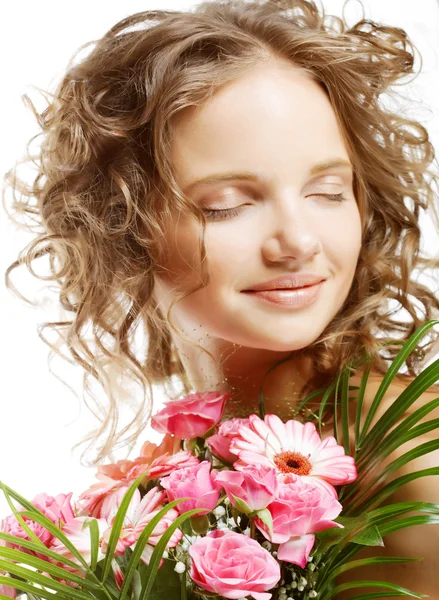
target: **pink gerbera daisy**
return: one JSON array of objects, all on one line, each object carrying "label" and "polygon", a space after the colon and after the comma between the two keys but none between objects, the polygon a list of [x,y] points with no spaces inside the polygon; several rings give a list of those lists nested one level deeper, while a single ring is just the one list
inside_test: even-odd
[{"label": "pink gerbera daisy", "polygon": [[254,414],[249,416],[249,424],[238,427],[238,435],[231,441],[230,452],[237,455],[239,460],[234,463],[234,468],[239,469],[245,465],[265,465],[276,469],[279,479],[284,482],[293,481],[298,475],[312,483],[323,486],[335,496],[336,492],[333,486],[351,483],[357,478],[357,473],[354,458],[345,454],[344,449],[333,436],[321,439],[314,424],[309,422],[303,423],[296,420],[290,420],[285,423],[275,414],[267,414],[263,420]]}]

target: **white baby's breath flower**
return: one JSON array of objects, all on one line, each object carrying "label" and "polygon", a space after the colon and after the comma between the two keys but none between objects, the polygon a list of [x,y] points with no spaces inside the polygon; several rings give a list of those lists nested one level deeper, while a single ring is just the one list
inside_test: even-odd
[{"label": "white baby's breath flower", "polygon": [[213,511],[216,517],[220,517],[224,515],[226,512],[225,508],[224,507],[220,505],[221,506],[216,507]]},{"label": "white baby's breath flower", "polygon": [[180,562],[177,562],[174,568],[174,571],[181,574],[182,573],[186,570],[186,566],[183,562],[179,561]]}]

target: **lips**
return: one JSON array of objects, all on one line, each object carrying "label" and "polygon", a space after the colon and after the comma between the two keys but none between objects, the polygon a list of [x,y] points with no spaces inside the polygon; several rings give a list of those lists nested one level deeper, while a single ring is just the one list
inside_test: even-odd
[{"label": "lips", "polygon": [[319,274],[302,272],[294,274],[291,273],[283,275],[277,278],[258,284],[253,285],[251,288],[243,290],[244,292],[265,291],[270,291],[289,290],[300,289],[313,286],[325,280],[325,277]]},{"label": "lips", "polygon": [[285,292],[303,289],[311,287],[318,284],[316,283],[312,284],[295,287],[284,287],[270,288],[266,288],[259,290],[254,289],[248,290],[243,290],[246,292],[267,291],[287,291]]}]

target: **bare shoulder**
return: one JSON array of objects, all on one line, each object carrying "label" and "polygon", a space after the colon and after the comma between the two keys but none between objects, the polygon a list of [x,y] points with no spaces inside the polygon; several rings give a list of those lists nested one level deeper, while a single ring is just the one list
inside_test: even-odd
[{"label": "bare shoulder", "polygon": [[[439,525],[418,525],[397,531],[385,536],[385,547],[367,547],[358,552],[354,559],[368,558],[373,556],[396,557],[413,557],[422,558],[421,562],[384,565],[377,565],[355,569],[336,579],[338,584],[354,580],[368,579],[373,580],[389,581],[419,593],[429,594],[431,598],[436,598],[439,590]],[[439,503],[439,475],[430,475],[419,478],[407,483],[389,498],[385,504],[412,501]],[[423,444],[439,439],[439,408],[437,407],[420,419],[419,424],[438,418],[436,428],[403,444],[382,463],[382,467]],[[439,466],[439,448],[420,456],[399,468],[391,477],[391,479],[414,472]],[[394,379],[384,395],[383,400],[372,422],[372,427],[414,379],[410,377],[402,377]],[[362,421],[364,421],[383,379],[381,373],[371,372],[365,392]],[[406,411],[398,422],[429,402],[439,398],[439,385],[434,384],[422,394]],[[373,591],[377,588],[363,588],[337,595],[337,600],[352,598],[359,594]],[[358,372],[351,377],[351,385],[359,385],[362,373]]]},{"label": "bare shoulder", "polygon": [[[400,373],[398,376],[394,378],[385,393],[382,401],[372,422],[373,425],[405,390],[412,382],[414,378]],[[384,375],[376,371],[371,371],[368,378],[364,399],[364,417],[370,409],[376,395],[383,380]],[[402,418],[411,414],[420,407],[433,400],[439,398],[439,383],[435,383],[422,393],[406,410]],[[359,386],[363,373],[363,369],[358,369],[352,376],[350,381],[351,385]],[[424,422],[433,418],[439,418],[439,408],[435,408],[434,410],[420,420],[420,423]]]}]

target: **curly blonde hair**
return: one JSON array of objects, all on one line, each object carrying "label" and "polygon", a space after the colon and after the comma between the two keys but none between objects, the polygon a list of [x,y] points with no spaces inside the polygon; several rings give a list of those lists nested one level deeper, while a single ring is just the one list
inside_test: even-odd
[{"label": "curly blonde hair", "polygon": [[[310,73],[328,96],[341,125],[354,169],[354,192],[362,208],[363,243],[353,284],[343,307],[314,343],[303,351],[311,357],[320,382],[329,380],[349,361],[367,352],[377,370],[383,373],[400,348],[394,333],[404,342],[422,323],[438,314],[439,298],[412,276],[414,269],[438,268],[437,261],[421,255],[420,211],[431,211],[438,226],[439,222],[433,187],[438,180],[433,147],[424,125],[387,109],[381,98],[414,69],[415,48],[404,30],[363,18],[351,27],[341,18],[328,15],[311,0],[224,1],[202,2],[190,11],[153,10],[137,13],[118,22],[102,38],[80,47],[94,46],[87,56],[74,65],[75,54],[44,111],[39,114],[28,97],[24,97],[41,127],[43,139],[38,156],[25,156],[38,165],[38,173],[30,187],[17,177],[16,166],[5,174],[5,182],[13,191],[15,213],[37,222],[37,235],[6,271],[6,285],[17,294],[9,279],[11,270],[24,263],[34,277],[58,283],[61,307],[72,313],[72,320],[43,324],[38,335],[59,355],[59,348],[41,334],[46,326],[56,331],[76,362],[84,368],[84,389],[93,397],[88,381],[90,375],[101,384],[110,403],[100,426],[79,443],[90,442],[87,451],[108,428],[107,437],[90,466],[98,464],[120,446],[134,443],[152,413],[154,384],[169,385],[174,374],[187,394],[192,390],[172,341],[171,329],[178,333],[169,313],[163,319],[151,295],[166,247],[165,225],[181,211],[189,211],[198,219],[202,232],[199,242],[202,264],[202,283],[197,289],[209,283],[204,238],[206,221],[203,212],[178,187],[170,157],[174,117],[185,108],[202,104],[222,86],[263,61],[279,57]],[[118,433],[119,411],[123,393],[115,384],[117,371],[141,385],[143,401],[132,421]],[[407,359],[407,376],[412,376],[435,348],[439,333],[429,330],[430,339]],[[51,276],[37,276],[30,263],[48,254]],[[140,331],[147,341],[147,348],[136,352],[134,335]],[[408,314],[408,320],[397,320],[391,316],[402,307]],[[86,340],[86,326],[91,325],[93,340]]]}]

